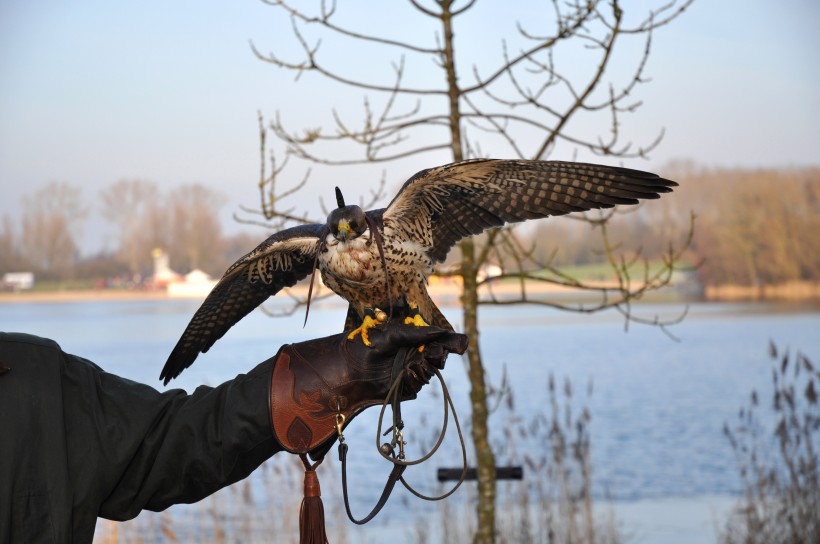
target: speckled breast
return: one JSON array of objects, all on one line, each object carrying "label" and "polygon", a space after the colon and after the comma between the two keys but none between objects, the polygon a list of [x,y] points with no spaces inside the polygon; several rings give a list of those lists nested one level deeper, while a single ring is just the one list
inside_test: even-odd
[{"label": "speckled breast", "polygon": [[367,301],[372,297],[374,292],[383,293],[385,283],[383,270],[375,243],[367,245],[367,240],[360,237],[345,243],[330,239],[325,250],[319,257],[319,265],[322,275],[322,279],[326,286],[347,300],[357,305],[367,305]]},{"label": "speckled breast", "polygon": [[[385,275],[375,242],[368,245],[366,235],[344,243],[333,240],[328,242],[326,249],[319,257],[319,265],[322,275],[322,279],[326,286],[356,306],[359,311],[367,307],[375,306],[379,307],[388,305],[386,293],[387,288]],[[403,244],[395,244],[385,240],[384,250],[390,276],[390,300],[399,301],[412,285],[424,282],[425,272],[431,265],[428,258],[414,246]]]}]

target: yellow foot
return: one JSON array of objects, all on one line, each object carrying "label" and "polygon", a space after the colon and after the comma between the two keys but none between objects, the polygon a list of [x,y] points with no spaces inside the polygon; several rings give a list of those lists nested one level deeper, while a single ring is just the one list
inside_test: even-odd
[{"label": "yellow foot", "polygon": [[375,319],[367,315],[366,314],[363,321],[361,326],[355,329],[348,334],[348,340],[353,340],[357,335],[361,335],[363,343],[367,346],[371,346],[373,344],[369,341],[368,334],[368,330],[374,327],[379,324]]},{"label": "yellow foot", "polygon": [[[410,309],[415,310],[415,314],[411,317],[405,317],[404,324],[414,325],[420,327],[429,326],[429,323],[426,322],[418,311],[418,307],[415,303],[410,303]],[[423,352],[425,346],[423,345],[418,348],[418,352]]]},{"label": "yellow foot", "polygon": [[[348,334],[348,340],[353,340],[357,335],[361,335],[363,343],[367,346],[371,346],[372,342],[369,341],[368,332],[371,328],[384,323],[387,319],[387,315],[381,310],[377,308],[373,312],[368,311],[365,315],[361,326],[355,329]],[[371,317],[370,313],[374,313]]]},{"label": "yellow foot", "polygon": [[421,327],[430,325],[424,320],[420,314],[416,314],[412,317],[406,317],[404,323],[406,324],[410,324]]}]

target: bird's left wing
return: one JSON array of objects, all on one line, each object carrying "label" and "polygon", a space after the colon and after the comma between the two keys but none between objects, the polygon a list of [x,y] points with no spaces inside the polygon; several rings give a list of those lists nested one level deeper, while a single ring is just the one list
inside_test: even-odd
[{"label": "bird's left wing", "polygon": [[455,243],[462,238],[508,223],[598,208],[609,208],[621,204],[636,204],[639,199],[655,199],[662,193],[670,192],[677,183],[647,172],[617,167],[580,163],[551,161],[477,159],[445,165],[421,171],[409,179],[383,213],[383,221],[403,231],[425,247],[433,261],[441,262]]},{"label": "bird's left wing", "polygon": [[275,233],[229,268],[194,315],[169,357],[159,377],[166,384],[192,364],[200,352],[204,353],[236,323],[267,299],[286,287],[290,287],[311,273],[319,243],[324,227],[316,223],[291,228]]}]

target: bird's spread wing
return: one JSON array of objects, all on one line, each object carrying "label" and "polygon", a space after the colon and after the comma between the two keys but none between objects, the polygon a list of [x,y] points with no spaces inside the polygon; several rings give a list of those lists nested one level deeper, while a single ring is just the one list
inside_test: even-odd
[{"label": "bird's spread wing", "polygon": [[191,365],[200,352],[205,352],[236,323],[268,298],[284,288],[291,286],[311,273],[323,225],[303,225],[275,233],[229,268],[194,315],[169,357],[159,378],[166,384]]},{"label": "bird's spread wing", "polygon": [[678,184],[651,173],[624,168],[571,162],[478,159],[455,163],[421,171],[409,179],[383,213],[384,222],[390,221],[425,246],[433,261],[443,261],[454,244],[462,238],[508,223],[598,208],[609,208],[621,204],[636,204],[639,199],[655,199]]}]

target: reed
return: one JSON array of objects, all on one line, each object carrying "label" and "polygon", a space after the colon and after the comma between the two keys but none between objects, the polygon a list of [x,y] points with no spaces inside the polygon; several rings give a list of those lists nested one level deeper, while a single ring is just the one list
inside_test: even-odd
[{"label": "reed", "polygon": [[743,488],[742,496],[722,530],[719,540],[724,544],[762,544],[776,542],[782,544],[812,544],[820,542],[820,464],[817,459],[820,448],[820,404],[818,400],[820,373],[806,355],[799,353],[791,356],[788,351],[782,352],[772,342],[769,354],[773,362],[771,402],[764,402],[755,390],[751,394],[748,404],[740,409],[735,426],[724,425],[724,432],[734,452]]}]

